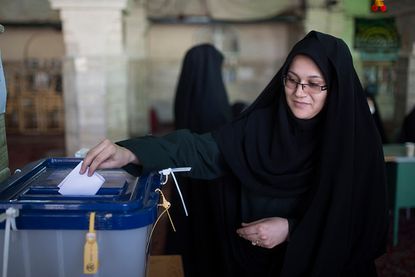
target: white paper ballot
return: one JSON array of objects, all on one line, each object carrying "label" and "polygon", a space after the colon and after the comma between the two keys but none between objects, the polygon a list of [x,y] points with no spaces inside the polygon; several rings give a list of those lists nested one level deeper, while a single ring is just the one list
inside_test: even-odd
[{"label": "white paper ballot", "polygon": [[102,176],[95,172],[92,176],[88,176],[87,173],[83,174],[79,173],[82,164],[82,160],[62,181],[58,186],[59,188],[59,193],[63,195],[95,195],[99,189],[105,181],[105,180]]}]

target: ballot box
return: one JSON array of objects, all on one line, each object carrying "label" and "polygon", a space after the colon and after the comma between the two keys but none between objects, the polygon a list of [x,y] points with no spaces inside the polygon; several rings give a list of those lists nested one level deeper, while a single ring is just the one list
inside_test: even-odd
[{"label": "ballot box", "polygon": [[[99,174],[105,178],[105,182],[94,196],[64,196],[59,193],[57,186],[81,160],[73,158],[50,158],[35,162],[24,167],[21,172],[14,174],[0,185],[0,217],[4,220],[0,226],[0,250],[3,254],[0,264],[1,270],[7,269],[7,276],[17,277],[22,276],[40,277],[113,276],[145,276],[148,254],[147,248],[152,227],[156,219],[159,195],[156,191],[160,184],[160,178],[157,174],[135,177],[121,169],[99,170]],[[96,238],[98,262],[96,273],[88,274],[84,273],[84,247],[86,243],[86,235],[90,232],[91,219]]]}]

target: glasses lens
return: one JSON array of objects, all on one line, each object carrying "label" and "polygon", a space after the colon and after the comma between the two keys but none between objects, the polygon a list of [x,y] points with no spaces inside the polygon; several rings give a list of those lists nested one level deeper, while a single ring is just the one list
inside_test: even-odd
[{"label": "glasses lens", "polygon": [[305,87],[309,90],[307,91],[314,94],[320,93],[321,92],[321,88],[320,85],[314,84],[309,84]]},{"label": "glasses lens", "polygon": [[295,89],[297,86],[297,82],[293,79],[287,76],[287,77],[284,78],[284,82],[286,87],[291,89]]},{"label": "glasses lens", "polygon": [[283,80],[284,80],[284,86],[290,89],[298,89],[296,88],[300,85],[304,92],[315,94],[321,93],[322,91],[327,89],[326,86],[322,86],[319,84],[312,83],[304,84],[300,83],[300,81],[297,81],[293,78],[289,76],[285,76]]}]

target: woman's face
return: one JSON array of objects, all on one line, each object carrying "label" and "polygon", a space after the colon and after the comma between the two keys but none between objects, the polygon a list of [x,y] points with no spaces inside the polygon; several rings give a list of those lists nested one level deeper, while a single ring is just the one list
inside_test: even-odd
[{"label": "woman's face", "polygon": [[294,58],[285,77],[284,83],[285,93],[288,105],[294,116],[300,119],[310,119],[317,115],[323,108],[327,97],[327,87],[321,71],[311,58],[304,55],[296,55]]}]

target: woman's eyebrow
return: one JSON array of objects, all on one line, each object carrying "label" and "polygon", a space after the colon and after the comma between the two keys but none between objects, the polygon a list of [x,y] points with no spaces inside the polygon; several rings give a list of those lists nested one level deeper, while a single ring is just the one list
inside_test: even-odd
[{"label": "woman's eyebrow", "polygon": [[296,75],[296,73],[289,70],[288,69],[287,73],[290,73],[296,76],[297,77],[299,77],[297,73]]},{"label": "woman's eyebrow", "polygon": [[314,78],[325,79],[321,76],[317,75],[310,75],[312,76],[308,76],[308,78]]},{"label": "woman's eyebrow", "polygon": [[[318,75],[309,75],[311,76],[307,76],[307,78],[318,78],[324,80],[324,78],[322,76]],[[294,72],[290,70],[289,69],[287,73],[290,73],[296,76],[297,77],[299,77],[299,75]]]}]

